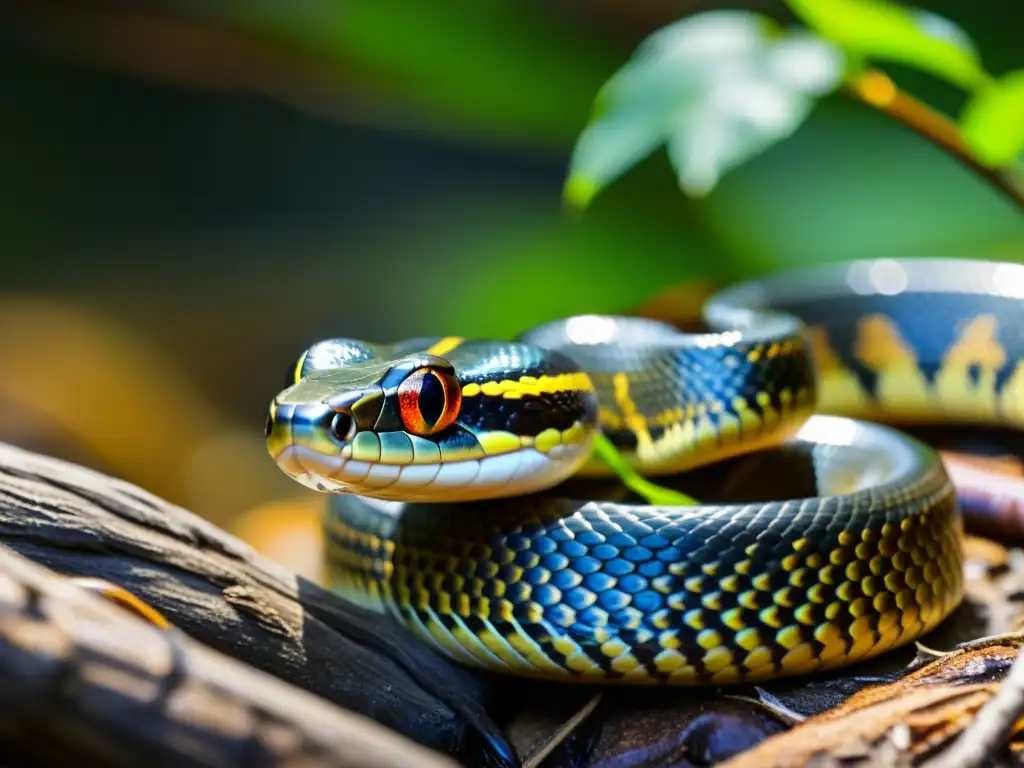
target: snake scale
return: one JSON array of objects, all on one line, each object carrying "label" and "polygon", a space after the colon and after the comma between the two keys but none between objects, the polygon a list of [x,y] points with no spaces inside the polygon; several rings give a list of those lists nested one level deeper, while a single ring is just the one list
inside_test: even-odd
[{"label": "snake scale", "polygon": [[[955,491],[935,449],[897,429],[903,423],[1024,427],[1024,265],[924,258],[851,262],[777,274],[716,293],[703,307],[706,331],[691,333],[642,317],[584,315],[538,325],[512,341],[476,341],[450,337],[420,338],[387,345],[342,338],[321,340],[304,352],[269,409],[266,445],[280,468],[299,483],[330,494],[325,524],[331,586],[349,599],[390,614],[436,650],[466,665],[515,675],[579,682],[704,685],[756,681],[846,666],[918,639],[945,619],[962,599],[962,519]],[[600,431],[640,473],[680,487],[710,471],[731,467],[732,496],[718,498],[709,490],[697,506],[656,506],[629,497],[591,452]],[[750,466],[768,467],[769,482],[753,482]]]}]

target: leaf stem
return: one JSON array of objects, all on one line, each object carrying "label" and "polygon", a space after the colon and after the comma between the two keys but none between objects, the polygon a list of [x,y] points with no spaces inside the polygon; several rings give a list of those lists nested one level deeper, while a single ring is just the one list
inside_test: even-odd
[{"label": "leaf stem", "polygon": [[962,138],[955,122],[898,88],[888,76],[877,70],[870,70],[855,77],[847,83],[846,91],[856,99],[873,107],[905,125],[943,150],[983,178],[1021,208],[1024,208],[1024,172],[1017,165],[1000,168],[991,168],[981,164],[974,158]]},{"label": "leaf stem", "polygon": [[599,432],[594,443],[594,454],[608,465],[616,474],[625,486],[645,499],[648,504],[672,506],[693,506],[700,502],[685,494],[663,487],[651,482],[639,474],[625,460],[607,437]]}]

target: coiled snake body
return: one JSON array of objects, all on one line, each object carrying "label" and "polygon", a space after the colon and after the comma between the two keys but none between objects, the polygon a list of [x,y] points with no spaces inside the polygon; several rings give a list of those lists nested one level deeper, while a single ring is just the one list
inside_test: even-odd
[{"label": "coiled snake body", "polygon": [[[348,598],[390,613],[438,651],[468,665],[509,673],[569,681],[698,684],[747,682],[844,666],[909,642],[932,630],[962,599],[961,518],[954,489],[934,449],[877,421],[1024,425],[1024,332],[1020,327],[1024,266],[936,259],[858,262],[784,274],[719,292],[703,308],[709,332],[693,334],[641,318],[581,316],[538,326],[511,343],[434,337],[381,346],[344,338],[318,342],[299,359],[291,385],[273,400],[267,426],[268,448],[283,471],[312,488],[332,493],[325,525],[332,585]],[[640,472],[680,486],[709,472],[730,478],[729,497],[692,506],[659,507],[630,500],[590,450],[599,429]],[[757,470],[788,491],[776,501]]]}]

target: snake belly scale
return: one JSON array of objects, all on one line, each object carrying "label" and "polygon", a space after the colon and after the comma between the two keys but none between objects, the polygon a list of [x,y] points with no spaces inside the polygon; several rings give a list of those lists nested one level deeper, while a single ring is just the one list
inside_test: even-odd
[{"label": "snake belly scale", "polygon": [[[330,493],[325,525],[331,586],[351,600],[387,612],[440,652],[464,664],[499,672],[571,682],[710,684],[747,682],[837,668],[909,643],[935,628],[962,600],[962,523],[954,489],[934,449],[889,426],[815,411],[825,401],[831,413],[910,422],[1024,423],[1024,372],[1024,341],[1012,333],[994,336],[1002,357],[984,345],[957,346],[957,333],[1020,313],[1024,266],[912,259],[833,266],[779,276],[727,290],[711,298],[703,313],[711,331],[693,335],[647,319],[604,316],[574,317],[535,327],[511,343],[428,337],[384,346],[343,338],[320,341],[305,352],[269,409],[267,447],[283,471],[311,488]],[[662,507],[628,501],[609,491],[608,470],[590,456],[598,430],[643,474],[668,477],[774,447],[802,457],[812,474],[816,492],[775,500],[767,488],[763,500]],[[905,343],[868,346],[884,351],[880,365],[850,329],[882,322]],[[999,365],[991,377],[970,360],[975,352]],[[995,404],[979,411],[979,396]]]}]

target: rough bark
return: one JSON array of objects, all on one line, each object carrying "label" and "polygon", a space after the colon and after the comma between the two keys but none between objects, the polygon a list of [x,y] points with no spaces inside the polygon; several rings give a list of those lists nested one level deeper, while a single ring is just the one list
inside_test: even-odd
[{"label": "rough bark", "polygon": [[[257,669],[353,712],[359,712],[418,743],[468,764],[504,765],[512,751],[485,711],[492,698],[488,680],[444,661],[390,621],[353,606],[259,555],[244,543],[190,513],[132,485],[68,463],[0,444],[0,542],[32,561],[61,573],[106,579],[125,588],[161,611],[176,627],[199,643],[245,664],[224,666],[234,683],[230,700],[251,718],[245,686],[251,677],[251,698],[265,693],[266,682]],[[50,675],[69,666],[26,665],[25,680],[4,687],[15,709],[22,695],[40,724],[46,721],[50,704],[47,680],[36,681],[46,695],[32,694],[31,675]],[[169,653],[166,638],[135,648],[145,633],[138,631],[109,637],[109,661],[136,653]],[[28,589],[18,562],[5,553],[0,560],[0,572],[11,589]],[[67,629],[49,625],[65,611],[64,598],[54,603],[57,612],[39,624],[66,653]],[[214,682],[210,651],[185,645],[208,684]],[[30,655],[47,651],[15,642],[4,628],[5,652]],[[14,612],[16,624],[23,601],[4,586],[2,610]],[[101,734],[84,718],[74,724],[83,739]],[[245,765],[253,764],[241,740],[234,753]],[[153,668],[136,659],[138,675]],[[167,682],[149,683],[156,690],[164,690]],[[355,716],[333,709],[334,718]],[[19,668],[5,664],[9,675]],[[123,702],[105,713],[111,717]]]},{"label": "rough bark", "polygon": [[418,765],[433,768],[455,768],[455,761],[429,750],[360,715],[354,714],[199,644],[176,630],[164,631],[79,588],[67,580],[0,545],[0,739],[7,764],[136,766],[151,763],[185,766],[343,766],[353,768]]}]

